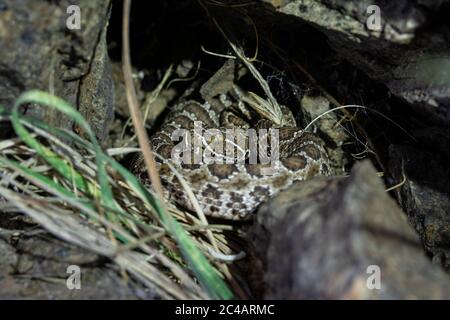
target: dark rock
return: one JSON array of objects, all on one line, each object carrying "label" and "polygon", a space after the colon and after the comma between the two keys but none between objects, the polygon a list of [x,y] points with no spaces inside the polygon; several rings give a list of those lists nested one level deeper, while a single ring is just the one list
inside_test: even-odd
[{"label": "dark rock", "polygon": [[[256,223],[251,234],[251,238],[265,265],[265,298],[274,299],[412,299],[416,298],[439,299],[450,297],[449,278],[438,266],[434,266],[424,253],[418,236],[409,225],[405,216],[386,192],[373,167],[368,161],[356,164],[350,176],[346,178],[324,177],[298,183],[280,194],[259,210]],[[368,284],[373,284],[373,268],[379,267],[381,289],[369,289]]]},{"label": "dark rock", "polygon": [[[104,45],[101,35],[107,23],[110,4],[110,0],[92,1],[83,0],[75,1],[41,1],[27,0],[21,1],[5,0],[0,15],[0,54],[2,58],[0,62],[0,105],[9,108],[17,97],[26,90],[39,89],[52,93],[63,98],[75,106],[79,106],[79,97],[88,94],[95,93],[97,98],[108,102],[112,101],[113,89],[104,84],[109,83],[108,76],[108,57],[104,54],[102,64],[106,67],[102,77],[104,81],[94,85],[105,89],[99,95],[95,88],[90,91],[82,85],[83,79],[89,78],[93,69],[97,65],[94,60],[102,55],[96,54]],[[51,124],[66,128],[71,127],[71,121],[53,109],[36,106],[31,106],[26,110],[26,114],[36,116]],[[81,30],[69,30],[66,26],[66,19],[70,16],[66,12],[68,5],[79,5],[81,12]],[[94,129],[103,130],[103,126],[92,122]],[[105,110],[113,110],[113,103],[104,107]],[[98,112],[98,105],[92,105],[90,110]],[[109,121],[108,117],[104,116],[105,123]],[[97,132],[101,138],[103,132]],[[105,115],[113,113],[104,111]]]},{"label": "dark rock", "polygon": [[450,179],[450,171],[446,160],[441,159],[437,153],[432,153],[410,147],[393,145],[389,149],[390,160],[389,167],[393,176],[396,181],[406,181],[395,192],[399,202],[407,214],[410,221],[418,232],[426,249],[432,256],[434,261],[440,264],[448,271],[450,271],[450,185],[448,182]]},{"label": "dark rock", "polygon": [[81,78],[79,90],[78,105],[80,112],[90,124],[97,136],[101,141],[105,141],[107,137],[109,127],[113,120],[114,116],[114,87],[111,64],[109,60],[106,39],[109,15],[109,12],[94,50],[93,56],[90,62],[89,72]]},{"label": "dark rock", "polygon": [[413,134],[414,136],[428,152],[441,155],[442,161],[450,160],[450,128],[442,127],[425,127],[427,128],[418,129],[414,130]]},{"label": "dark rock", "polygon": [[315,119],[314,125],[319,129],[318,133],[326,142],[327,154],[328,154],[332,171],[336,175],[340,175],[344,174],[344,169],[348,162],[342,148],[343,144],[349,140],[349,134],[345,131],[343,127],[335,125],[340,121],[335,113],[329,113],[325,116],[322,116],[331,109],[330,102],[324,97],[305,94],[301,101],[301,105],[304,117],[308,124]]},{"label": "dark rock", "polygon": [[[449,125],[450,115],[450,28],[445,22],[450,12],[450,1],[388,1],[382,0],[378,1],[316,0],[296,0],[294,1],[267,1],[278,7],[278,11],[289,15],[293,15],[310,24],[326,35],[333,49],[372,79],[385,84],[392,93],[409,103],[432,123]],[[381,29],[369,30],[365,24],[370,14],[366,9],[373,4],[380,6]]]},{"label": "dark rock", "polygon": [[[0,287],[0,299],[154,299],[156,294],[132,281],[126,282],[114,268],[99,256],[85,250],[52,237],[44,232],[30,236],[21,231],[14,232],[10,230],[0,229]],[[81,290],[69,290],[66,283],[69,276],[66,269],[72,265],[80,266],[81,275]]]}]

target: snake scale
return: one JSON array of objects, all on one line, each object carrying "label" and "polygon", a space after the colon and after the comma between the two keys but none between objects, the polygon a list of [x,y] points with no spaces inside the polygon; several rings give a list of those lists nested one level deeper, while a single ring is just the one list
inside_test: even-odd
[{"label": "snake scale", "polygon": [[[195,121],[201,121],[202,129],[215,129],[214,135],[201,144],[201,153],[214,140],[226,145],[227,141],[226,130],[235,127],[247,129],[251,126],[241,115],[231,112],[232,106],[221,104],[200,103],[193,100],[187,100],[174,106],[159,129],[151,137],[151,143],[154,151],[159,155],[157,159],[159,172],[167,197],[174,201],[179,205],[193,211],[194,207],[181,183],[170,167],[174,168],[184,179],[194,194],[205,214],[214,217],[235,220],[247,220],[251,218],[257,207],[281,190],[289,186],[294,182],[304,180],[319,175],[326,175],[329,170],[328,158],[321,139],[315,134],[303,131],[296,126],[291,113],[292,121],[286,121],[295,125],[278,127],[279,137],[279,157],[271,163],[273,170],[272,174],[265,174],[263,170],[270,164],[256,163],[249,163],[248,158],[248,153],[236,151],[232,162],[220,161],[209,163],[203,159],[192,164],[177,160],[173,160],[172,153],[179,141],[174,141],[173,136],[176,129],[185,129],[188,134],[193,134]],[[133,165],[134,171],[142,179],[148,181],[142,156],[138,156]],[[259,120],[254,127],[268,129],[275,126],[267,120]],[[248,148],[249,142],[248,137],[244,137],[242,141]],[[291,112],[285,107],[286,114]]]}]

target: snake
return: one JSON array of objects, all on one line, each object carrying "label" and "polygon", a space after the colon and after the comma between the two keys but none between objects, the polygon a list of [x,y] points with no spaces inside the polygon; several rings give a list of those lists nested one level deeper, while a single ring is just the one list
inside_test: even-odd
[{"label": "snake", "polygon": [[[200,155],[207,149],[213,155],[211,144],[236,146],[237,136],[229,138],[226,134],[228,129],[239,128],[238,132],[243,135],[240,146],[249,147],[250,141],[248,134],[251,123],[242,112],[235,112],[240,108],[218,103],[201,102],[190,99],[177,104],[171,110],[160,127],[150,138],[153,150],[157,155],[157,167],[164,189],[165,197],[184,208],[195,212],[196,208],[190,198],[188,190],[194,195],[201,209],[206,216],[232,220],[248,220],[252,218],[260,204],[267,201],[281,190],[285,189],[297,181],[302,181],[316,176],[329,174],[329,162],[323,140],[317,135],[311,132],[307,132],[296,126],[289,108],[284,108],[288,125],[278,126],[266,119],[260,119],[254,124],[255,132],[266,132],[266,150],[269,155],[273,148],[269,135],[270,129],[277,129],[278,139],[274,142],[278,143],[277,154],[270,163],[261,163],[249,160],[249,153],[242,148],[238,148],[227,158],[225,152],[215,154],[217,160],[222,156],[222,161],[212,161],[211,158],[200,157],[195,161],[180,161],[181,158],[174,159],[174,150],[181,145],[185,154],[191,155],[195,152]],[[147,184],[149,183],[142,154],[133,161],[133,171]],[[192,139],[196,135],[202,137],[200,146],[193,146]],[[207,131],[210,138],[203,136]],[[180,140],[174,139],[174,132]],[[194,126],[201,124],[200,130]],[[179,132],[185,133],[180,138]],[[267,173],[269,166],[272,170]],[[189,138],[190,144],[186,143]],[[184,185],[180,179],[184,180]]]}]

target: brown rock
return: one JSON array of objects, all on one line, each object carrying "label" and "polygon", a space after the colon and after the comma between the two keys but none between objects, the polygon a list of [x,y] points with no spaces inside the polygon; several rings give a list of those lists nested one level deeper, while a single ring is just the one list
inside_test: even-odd
[{"label": "brown rock", "polygon": [[410,221],[419,234],[424,246],[435,262],[440,264],[448,271],[450,271],[450,189],[449,181],[450,177],[450,170],[446,164],[447,160],[439,156],[436,152],[432,153],[410,147],[393,145],[389,149],[390,160],[389,164],[389,168],[395,180],[405,182],[395,192],[401,206],[407,214]]},{"label": "brown rock", "polygon": [[[449,278],[440,268],[434,265],[425,255],[417,235],[409,225],[405,216],[386,192],[373,167],[369,162],[363,162],[355,165],[349,178],[319,178],[298,183],[279,195],[260,209],[251,236],[256,249],[264,259],[265,271],[265,298],[274,299],[440,299],[450,297]],[[380,289],[373,289],[375,273],[373,268],[380,268]]]},{"label": "brown rock", "polygon": [[[94,103],[89,105],[92,113],[103,113],[103,118],[99,120],[91,121],[92,126],[97,129],[99,137],[103,139],[105,124],[99,122],[111,120],[105,115],[111,115],[113,108],[112,100],[113,90],[111,84],[108,58],[106,54],[106,46],[101,35],[107,23],[110,4],[110,0],[90,1],[86,0],[72,1],[38,1],[28,0],[22,1],[4,0],[0,5],[0,54],[2,58],[0,62],[0,105],[10,108],[17,97],[26,90],[37,89],[49,92],[62,98],[81,109],[85,113],[86,103],[85,95],[95,96]],[[28,107],[26,111],[27,115],[35,116],[50,124],[69,129],[72,125],[72,121],[53,109],[34,105]],[[73,4],[79,5],[81,13],[81,25],[79,30],[69,30],[66,25],[66,21],[69,16],[66,9]],[[83,79],[95,84],[90,86],[83,84]],[[103,107],[104,113],[98,110],[99,106]],[[103,81],[90,81],[95,78]]]}]

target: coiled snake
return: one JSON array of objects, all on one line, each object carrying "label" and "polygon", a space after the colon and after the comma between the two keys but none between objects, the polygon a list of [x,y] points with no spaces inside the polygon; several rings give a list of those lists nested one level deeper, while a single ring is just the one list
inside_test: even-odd
[{"label": "coiled snake", "polygon": [[[317,175],[324,175],[328,173],[328,158],[321,139],[313,133],[305,132],[294,126],[277,127],[279,140],[278,157],[269,164],[249,163],[249,153],[237,148],[233,159],[226,158],[225,152],[216,156],[216,162],[210,163],[204,158],[195,163],[172,159],[174,148],[182,141],[186,142],[186,136],[179,141],[173,141],[177,129],[185,129],[192,143],[196,121],[201,121],[203,131],[196,131],[202,138],[203,143],[196,151],[201,153],[213,145],[236,145],[236,139],[231,140],[226,137],[226,130],[233,127],[243,128],[244,136],[241,141],[246,148],[251,144],[246,131],[250,126],[246,121],[229,111],[230,107],[218,106],[220,104],[201,103],[189,100],[175,106],[161,127],[151,138],[153,150],[162,157],[158,160],[159,173],[168,196],[178,204],[190,210],[194,208],[179,180],[165,161],[169,162],[181,175],[192,190],[205,214],[215,217],[236,220],[245,220],[250,218],[257,207],[279,191],[298,181],[307,179]],[[145,180],[145,169],[141,156],[134,163],[134,171]],[[258,130],[262,128],[267,129],[273,125],[267,120],[260,120],[255,126]],[[205,135],[205,129],[216,129],[213,134]],[[263,171],[271,166],[272,170],[269,175]],[[268,130],[267,140],[270,141]],[[285,108],[286,113],[291,112]],[[224,163],[219,162],[220,157]],[[269,151],[271,146],[268,142]]]}]

